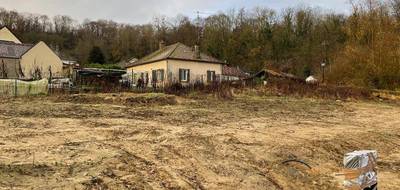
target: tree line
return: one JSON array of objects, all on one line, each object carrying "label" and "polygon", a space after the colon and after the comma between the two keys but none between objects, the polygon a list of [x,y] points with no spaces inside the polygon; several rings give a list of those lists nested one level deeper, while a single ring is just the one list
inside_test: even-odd
[{"label": "tree line", "polygon": [[91,21],[87,20],[79,23],[68,16],[57,16],[50,18],[45,15],[23,14],[17,12],[0,9],[0,25],[10,27],[25,43],[33,43],[41,40],[45,42],[67,59],[75,58],[82,64],[92,64],[94,59],[98,63],[116,63],[127,60],[133,57],[140,58],[158,49],[158,43],[162,40],[169,44],[181,42],[189,46],[200,45],[201,50],[233,66],[239,66],[249,72],[256,72],[265,68],[271,68],[303,77],[311,75],[321,76],[321,62],[326,63],[326,81],[333,84],[350,85],[387,89],[398,89],[400,85],[400,0],[360,0],[351,2],[352,8],[350,14],[342,14],[316,8],[301,6],[286,9],[279,11],[262,7],[258,7],[251,9],[230,10],[210,15],[204,18],[191,19],[183,15],[179,15],[173,18],[161,17],[154,18],[152,23],[139,25],[118,23],[108,20]]}]

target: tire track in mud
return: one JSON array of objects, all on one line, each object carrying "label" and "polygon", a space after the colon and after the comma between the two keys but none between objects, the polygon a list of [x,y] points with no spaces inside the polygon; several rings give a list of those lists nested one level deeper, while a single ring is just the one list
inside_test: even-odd
[{"label": "tire track in mud", "polygon": [[[201,134],[197,134],[190,129],[188,129],[184,135],[177,138],[179,142],[183,141],[183,147],[196,147],[196,149],[189,148],[188,150],[183,149],[181,151],[193,154],[192,156],[201,157],[198,159],[194,158],[189,155],[181,155],[173,146],[169,146],[167,152],[172,152],[178,155],[180,159],[184,162],[191,159],[195,159],[196,167],[192,161],[185,165],[192,165],[190,168],[192,174],[198,173],[197,170],[207,170],[214,173],[219,176],[225,176],[236,179],[241,176],[240,181],[245,180],[242,175],[261,176],[265,179],[258,182],[262,184],[269,186],[269,189],[274,188],[279,190],[283,188],[273,176],[269,174],[270,163],[265,160],[258,161],[254,160],[254,156],[248,149],[254,146],[263,146],[258,143],[251,143],[241,142],[231,134],[222,134],[207,136],[202,136]],[[201,158],[207,160],[226,161],[230,162],[230,166],[226,168],[225,164],[216,162],[217,163],[216,168],[206,162],[206,164]],[[224,149],[236,154],[227,154],[220,149],[222,144],[226,147]],[[166,154],[165,157],[173,157],[173,156]],[[222,136],[223,140],[219,141]],[[235,186],[236,189],[239,186]]]},{"label": "tire track in mud", "polygon": [[[157,167],[155,163],[145,159],[127,150],[121,145],[115,145],[107,143],[100,144],[106,146],[122,152],[122,154],[118,156],[117,160],[118,159],[128,167],[129,172],[139,173],[142,177],[142,182],[146,185],[150,187],[155,184],[151,182],[153,181],[157,183],[156,185],[160,188],[175,189],[181,189],[177,184],[172,181],[172,176],[168,172]],[[130,189],[131,188],[140,185],[136,182],[133,183],[123,179],[119,176],[115,176],[116,179],[124,184],[125,187]],[[151,181],[148,181],[149,178]]]},{"label": "tire track in mud", "polygon": [[[203,185],[204,180],[196,169],[198,167],[195,163],[188,161],[188,158],[173,146],[161,146],[158,148],[166,151],[167,155],[163,155],[164,157],[173,158],[177,156],[177,159],[186,162],[184,169],[175,169],[173,173],[171,173],[165,170],[158,168],[156,163],[149,161],[127,150],[120,145],[115,145],[104,142],[99,145],[109,147],[122,152],[122,154],[117,158],[128,167],[133,167],[134,170],[130,169],[127,171],[138,173],[142,175],[144,180],[150,178],[151,182],[144,182],[150,186],[156,183],[159,187],[169,189],[181,189],[182,187],[175,181],[177,180],[185,182],[190,188],[203,190],[207,188]],[[232,145],[234,149],[238,150],[240,149],[244,151],[242,155],[247,155],[246,158],[235,157],[230,159],[239,159],[248,164],[251,168],[246,167],[246,170],[252,170],[256,174],[264,177],[267,182],[276,189],[282,190],[283,188],[274,177],[265,170],[268,166],[264,163],[257,162],[251,159],[251,153],[247,151],[242,147]],[[125,187],[131,187],[137,184],[130,184],[119,176],[115,178],[121,183],[129,185]],[[210,158],[214,157],[214,159],[225,159],[220,155],[206,153]],[[197,137],[201,139],[193,141],[201,142],[203,137]],[[186,136],[186,140],[191,139]],[[212,152],[216,153],[216,149]],[[246,144],[239,144],[240,146]],[[219,158],[215,158],[216,155]],[[205,138],[207,140],[211,139]]]},{"label": "tire track in mud", "polygon": [[[122,145],[114,145],[106,142],[113,142],[113,139],[106,139],[108,140],[85,141],[68,142],[57,146],[82,146],[85,144],[92,144],[98,147],[109,148],[117,151],[119,154],[111,157],[103,157],[96,161],[90,164],[83,162],[67,166],[62,166],[70,170],[68,175],[72,178],[75,173],[78,173],[92,169],[98,170],[98,169],[102,170],[97,175],[93,176],[89,180],[81,183],[89,189],[92,187],[107,187],[109,184],[104,181],[99,177],[107,177],[113,180],[117,186],[121,185],[127,189],[140,189],[151,188],[153,184],[149,183],[149,179],[153,180],[158,183],[158,188],[179,189],[176,185],[169,181],[170,176],[163,177],[160,172],[167,173],[164,171],[160,171],[156,168],[156,164],[138,156],[122,147]],[[119,163],[123,163],[125,171],[130,175],[135,174],[141,177],[133,182],[122,178],[125,177],[114,174],[114,170],[118,170],[112,163],[113,159],[117,159]],[[101,169],[105,166],[105,170]]]}]

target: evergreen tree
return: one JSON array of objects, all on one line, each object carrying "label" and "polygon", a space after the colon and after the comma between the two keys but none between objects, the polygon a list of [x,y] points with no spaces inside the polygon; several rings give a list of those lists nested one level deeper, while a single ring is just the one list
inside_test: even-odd
[{"label": "evergreen tree", "polygon": [[105,63],[105,59],[104,55],[102,51],[99,46],[94,46],[90,52],[88,60],[88,63],[94,63],[103,64]]}]

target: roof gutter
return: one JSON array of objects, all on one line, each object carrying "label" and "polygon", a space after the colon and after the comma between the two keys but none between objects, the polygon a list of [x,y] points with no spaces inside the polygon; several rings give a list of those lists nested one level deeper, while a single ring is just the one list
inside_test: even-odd
[{"label": "roof gutter", "polygon": [[0,58],[7,59],[13,59],[18,60],[22,58],[14,57],[0,56]]}]

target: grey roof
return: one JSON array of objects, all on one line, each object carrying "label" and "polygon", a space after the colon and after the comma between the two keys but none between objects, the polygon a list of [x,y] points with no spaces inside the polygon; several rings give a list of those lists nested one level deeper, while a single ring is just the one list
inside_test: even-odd
[{"label": "grey roof", "polygon": [[1,41],[0,39],[0,57],[3,58],[9,58],[18,59],[33,47],[35,45],[29,44],[17,44],[13,42],[7,41]]},{"label": "grey roof", "polygon": [[128,60],[130,61],[127,62],[132,63],[133,63],[139,60],[140,59],[138,59],[135,57],[132,58]]},{"label": "grey roof", "polygon": [[187,46],[181,43],[175,43],[177,44],[170,45],[158,50],[131,64],[126,67],[128,67],[146,64],[155,62],[168,59],[179,60],[192,61],[210,63],[225,64],[224,62],[210,56],[203,53],[200,54],[200,58],[196,58],[196,56],[193,48]]}]

